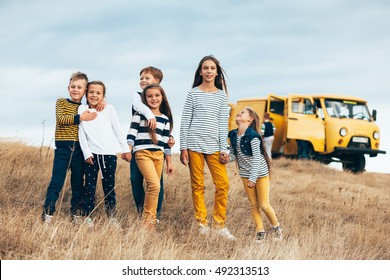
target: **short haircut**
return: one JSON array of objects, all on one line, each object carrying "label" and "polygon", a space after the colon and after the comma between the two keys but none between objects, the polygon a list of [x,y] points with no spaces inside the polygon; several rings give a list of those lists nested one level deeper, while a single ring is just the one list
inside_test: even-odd
[{"label": "short haircut", "polygon": [[140,76],[143,73],[150,73],[154,78],[159,80],[159,83],[161,83],[163,79],[163,74],[161,70],[157,68],[152,66],[150,66],[143,68],[140,72]]},{"label": "short haircut", "polygon": [[79,71],[74,73],[73,73],[70,78],[70,79],[69,83],[70,82],[78,80],[82,80],[83,78],[88,84],[88,78],[86,74]]}]

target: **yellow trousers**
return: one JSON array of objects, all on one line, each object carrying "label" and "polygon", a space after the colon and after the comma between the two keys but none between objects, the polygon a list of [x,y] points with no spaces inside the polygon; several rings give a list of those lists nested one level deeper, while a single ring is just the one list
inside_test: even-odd
[{"label": "yellow trousers", "polygon": [[152,224],[156,223],[156,210],[158,201],[158,197],[160,189],[160,180],[162,172],[164,159],[164,154],[162,151],[158,151],[140,150],[135,153],[135,157],[137,165],[145,180],[147,185],[145,196],[144,207],[142,215],[142,219]]},{"label": "yellow trousers", "polygon": [[206,162],[210,171],[215,187],[215,196],[214,202],[213,223],[215,228],[223,228],[225,225],[229,183],[227,174],[226,165],[221,164],[219,161],[219,152],[212,154],[205,154],[192,151],[189,150],[189,165],[191,181],[192,193],[195,217],[199,224],[208,225],[207,214],[207,209],[204,197],[205,192],[204,177],[204,163]]},{"label": "yellow trousers", "polygon": [[264,228],[261,216],[260,209],[263,211],[271,224],[274,227],[279,225],[274,209],[271,206],[269,200],[270,185],[269,176],[264,177],[257,179],[255,187],[251,188],[247,187],[248,179],[246,178],[242,178],[245,190],[250,204],[251,214],[255,224],[256,228],[256,232],[264,231]]}]

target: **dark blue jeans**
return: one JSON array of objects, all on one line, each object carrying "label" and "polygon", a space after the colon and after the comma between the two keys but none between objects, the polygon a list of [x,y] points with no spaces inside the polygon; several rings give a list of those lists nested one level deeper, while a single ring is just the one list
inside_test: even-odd
[{"label": "dark blue jeans", "polygon": [[99,170],[101,171],[103,191],[105,196],[104,198],[105,204],[105,208],[106,212],[109,217],[114,217],[116,210],[116,204],[115,181],[115,175],[117,164],[117,155],[99,155],[93,154],[94,160],[94,165],[85,164],[85,190],[83,206],[84,210],[83,215],[87,216],[92,212],[95,207],[95,198],[96,188]]},{"label": "dark blue jeans", "polygon": [[72,193],[70,211],[72,215],[79,215],[82,209],[83,190],[84,172],[84,158],[79,144],[77,144],[73,147],[56,147],[54,155],[54,160],[51,180],[46,193],[45,201],[43,207],[43,214],[53,215],[56,209],[55,205],[59,197],[59,195],[65,182],[67,172],[69,167],[71,174],[71,187]]},{"label": "dark blue jeans", "polygon": [[[137,165],[134,154],[133,155],[130,164],[130,178],[132,189],[134,199],[138,214],[141,215],[143,210],[145,195],[145,191],[143,185],[143,180],[144,178]],[[156,219],[160,219],[161,212],[164,195],[163,180],[163,174],[160,180],[160,190],[159,194],[157,207],[156,212],[157,210]]]}]

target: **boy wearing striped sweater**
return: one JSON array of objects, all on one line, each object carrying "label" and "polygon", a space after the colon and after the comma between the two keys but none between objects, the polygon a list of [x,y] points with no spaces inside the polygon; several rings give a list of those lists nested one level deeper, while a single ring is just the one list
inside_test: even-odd
[{"label": "boy wearing striped sweater", "polygon": [[68,169],[71,169],[71,184],[72,194],[70,212],[73,217],[78,216],[82,206],[81,204],[83,193],[84,167],[84,158],[80,146],[78,136],[79,122],[92,120],[96,118],[97,113],[87,111],[79,115],[78,108],[85,93],[88,81],[87,75],[80,72],[76,72],[71,76],[68,88],[70,98],[59,98],[56,102],[56,109],[55,150],[51,181],[47,189],[45,201],[43,207],[42,219],[45,223],[49,223],[55,211],[55,205],[65,181]]}]

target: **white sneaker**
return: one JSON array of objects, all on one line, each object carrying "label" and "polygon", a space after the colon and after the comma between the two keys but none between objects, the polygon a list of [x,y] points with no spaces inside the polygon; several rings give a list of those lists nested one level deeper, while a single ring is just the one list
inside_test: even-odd
[{"label": "white sneaker", "polygon": [[82,216],[74,215],[72,217],[72,222],[74,225],[78,225],[82,224]]},{"label": "white sneaker", "polygon": [[206,225],[200,224],[199,225],[199,226],[198,230],[201,235],[204,235],[210,232],[210,227]]},{"label": "white sneaker", "polygon": [[94,226],[93,219],[89,217],[87,217],[84,222],[89,228],[95,227]]},{"label": "white sneaker", "polygon": [[217,230],[216,231],[216,232],[219,236],[224,237],[230,240],[237,240],[237,238],[231,234],[227,228],[225,226],[224,228]]},{"label": "white sneaker", "polygon": [[44,214],[43,218],[43,222],[47,225],[50,224],[53,217],[53,215]]},{"label": "white sneaker", "polygon": [[109,217],[109,221],[110,225],[111,225],[117,228],[120,228],[121,226],[118,220],[116,219],[118,218],[111,217],[110,219]]}]

